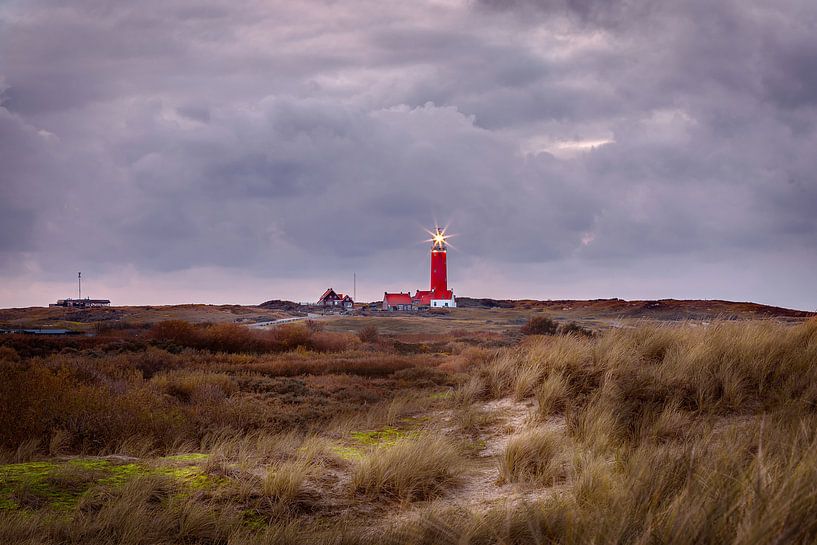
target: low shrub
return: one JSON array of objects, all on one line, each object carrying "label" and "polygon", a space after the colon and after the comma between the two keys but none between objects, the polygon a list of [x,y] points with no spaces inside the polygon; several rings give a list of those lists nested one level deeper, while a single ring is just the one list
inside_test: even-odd
[{"label": "low shrub", "polygon": [[195,325],[181,320],[169,320],[156,324],[151,331],[151,337],[165,347],[183,347],[212,352],[257,354],[275,352],[284,352],[301,348],[319,351],[341,351],[350,348],[352,336],[341,334],[324,332],[318,327],[308,324],[285,324],[273,329],[265,331],[252,330],[242,325],[234,324],[201,324]]},{"label": "low shrub", "polygon": [[557,333],[559,325],[549,317],[543,316],[533,316],[521,327],[521,333],[524,335],[553,335]]},{"label": "low shrub", "polygon": [[369,325],[362,328],[358,333],[358,337],[362,342],[367,343],[376,343],[379,339],[379,332],[377,327],[373,325]]},{"label": "low shrub", "polygon": [[7,362],[15,363],[19,362],[21,358],[15,349],[9,346],[0,346],[0,363]]},{"label": "low shrub", "polygon": [[562,335],[575,335],[592,337],[594,335],[593,331],[582,326],[575,322],[569,322],[569,323],[560,325],[558,329],[558,333]]}]

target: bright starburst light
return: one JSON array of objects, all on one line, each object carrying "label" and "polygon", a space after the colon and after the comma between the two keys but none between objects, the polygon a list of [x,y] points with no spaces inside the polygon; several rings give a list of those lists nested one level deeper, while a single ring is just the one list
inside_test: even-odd
[{"label": "bright starburst light", "polygon": [[434,232],[431,231],[427,231],[432,238],[425,241],[433,243],[433,248],[446,249],[446,245],[449,244],[448,240],[452,235],[446,233],[447,227],[443,228],[436,226]]}]

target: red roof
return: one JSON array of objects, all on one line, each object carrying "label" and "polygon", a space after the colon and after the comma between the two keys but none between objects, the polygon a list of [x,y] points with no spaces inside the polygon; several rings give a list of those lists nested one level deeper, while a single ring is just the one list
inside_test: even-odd
[{"label": "red roof", "polygon": [[337,295],[332,288],[328,288],[319,299],[318,302],[321,302],[328,297],[333,294],[337,297]]},{"label": "red roof", "polygon": [[453,290],[440,291],[422,290],[417,290],[414,298],[420,300],[420,304],[425,305],[430,305],[432,299],[436,299],[449,300],[453,298]]},{"label": "red roof", "polygon": [[449,300],[453,298],[453,290],[448,290],[444,291],[438,291],[433,293],[433,299],[438,299]]},{"label": "red roof", "polygon": [[417,290],[414,298],[420,300],[420,304],[425,306],[432,304],[430,303],[432,296],[432,292],[428,290]]},{"label": "red roof", "polygon": [[389,306],[404,305],[411,305],[412,301],[411,297],[409,293],[384,293],[384,303]]}]

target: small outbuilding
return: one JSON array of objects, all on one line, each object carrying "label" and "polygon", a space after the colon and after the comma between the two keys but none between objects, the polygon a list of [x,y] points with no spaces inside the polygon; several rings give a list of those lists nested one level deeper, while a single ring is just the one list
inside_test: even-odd
[{"label": "small outbuilding", "polygon": [[111,304],[110,300],[104,299],[91,299],[87,298],[83,299],[73,299],[70,298],[66,299],[61,299],[54,303],[49,304],[50,307],[59,307],[82,308],[105,307],[109,307]]}]

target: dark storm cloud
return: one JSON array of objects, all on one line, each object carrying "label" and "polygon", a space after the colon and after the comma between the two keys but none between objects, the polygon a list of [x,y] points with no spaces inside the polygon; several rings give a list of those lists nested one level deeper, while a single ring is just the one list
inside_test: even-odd
[{"label": "dark storm cloud", "polygon": [[[380,2],[229,2],[214,0],[192,7],[182,2],[54,2],[44,0],[0,6],[0,231],[0,277],[53,280],[78,267],[114,275],[124,267],[138,275],[182,273],[197,268],[236,270],[251,276],[276,278],[280,285],[362,271],[374,285],[397,288],[395,279],[424,278],[422,225],[451,222],[461,270],[507,279],[504,292],[492,292],[494,284],[464,277],[460,280],[480,295],[515,295],[548,296],[539,288],[544,270],[576,277],[576,296],[618,295],[608,278],[626,268],[634,283],[655,284],[667,262],[684,263],[690,276],[666,287],[664,294],[746,293],[742,297],[798,306],[817,305],[807,286],[778,288],[740,281],[747,262],[788,261],[800,267],[816,265],[813,250],[817,237],[817,166],[817,9],[810,2],[702,2],[523,0],[384,5]],[[734,278],[711,278],[700,270],[732,271]]]}]

